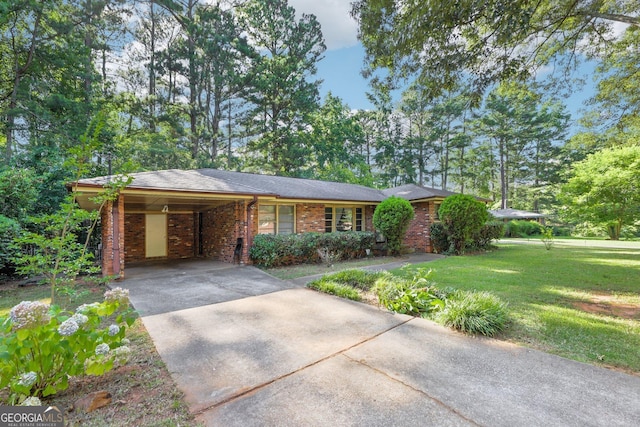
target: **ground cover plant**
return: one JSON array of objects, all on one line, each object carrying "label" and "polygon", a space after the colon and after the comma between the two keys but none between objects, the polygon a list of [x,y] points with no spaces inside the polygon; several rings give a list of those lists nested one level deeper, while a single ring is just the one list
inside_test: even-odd
[{"label": "ground cover plant", "polygon": [[358,301],[365,299],[378,304],[394,312],[433,319],[445,325],[466,333],[492,336],[502,331],[508,322],[507,305],[498,298],[488,292],[480,293],[454,290],[450,288],[437,288],[430,279],[431,271],[423,268],[412,269],[409,278],[406,268],[402,268],[404,275],[395,275],[385,271],[366,271],[353,269],[327,275],[311,282],[306,286],[319,291]]},{"label": "ground cover plant", "polygon": [[[454,287],[461,290],[490,292],[509,304],[510,324],[500,338],[579,361],[619,368],[636,374],[640,373],[640,280],[640,245],[622,249],[602,247],[564,246],[557,244],[549,251],[538,242],[532,245],[516,244],[501,245],[499,250],[481,255],[445,258],[421,265],[433,269],[432,278],[439,287]],[[406,275],[411,271],[397,270],[395,274]]]},{"label": "ground cover plant", "polygon": [[[67,389],[41,399],[43,404],[56,406],[64,412],[68,426],[82,425],[87,426],[128,425],[150,426],[169,425],[193,426],[197,425],[183,400],[183,395],[177,388],[155,348],[140,319],[138,319],[128,328],[126,336],[128,340],[129,358],[127,364],[114,366],[113,369],[101,376],[82,375],[69,379]],[[25,300],[49,303],[50,290],[47,286],[29,285],[19,282],[0,283],[0,317],[6,317],[10,315],[11,308]],[[74,293],[56,300],[66,310],[75,311],[78,306],[102,301],[106,286],[93,283],[77,285]],[[97,410],[87,413],[74,407],[74,403],[79,399],[99,390],[105,390],[112,395],[112,403]],[[0,401],[6,401],[10,396],[9,388],[0,391]]]}]

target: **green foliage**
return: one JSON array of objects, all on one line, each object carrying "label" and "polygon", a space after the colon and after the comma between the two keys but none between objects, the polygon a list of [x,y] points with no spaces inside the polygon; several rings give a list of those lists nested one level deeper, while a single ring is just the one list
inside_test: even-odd
[{"label": "green foliage", "polygon": [[428,280],[428,273],[423,276],[410,280],[395,276],[384,276],[377,280],[374,289],[380,304],[389,310],[399,313],[420,316],[441,309],[444,303],[433,292],[432,285]]},{"label": "green foliage", "polygon": [[477,334],[481,334],[487,336],[492,336],[503,330],[508,320],[507,309],[507,305],[496,296],[486,292],[467,292],[459,291],[449,296],[446,300],[443,309],[435,313],[435,320],[445,325],[466,333]]},{"label": "green foliage", "polygon": [[550,250],[553,246],[554,242],[554,237],[553,228],[549,227],[545,227],[542,234],[541,241],[542,241],[544,245],[546,250]]},{"label": "green foliage", "polygon": [[439,210],[439,216],[449,236],[450,241],[456,254],[460,254],[464,253],[466,246],[471,243],[474,234],[478,232],[488,220],[489,215],[485,205],[471,196],[462,194],[458,194],[447,197],[442,203]]},{"label": "green foliage", "polygon": [[379,204],[374,211],[373,222],[375,229],[382,232],[387,240],[387,250],[392,255],[396,255],[400,253],[401,245],[409,225],[415,214],[412,205],[406,200],[399,197],[391,196]]},{"label": "green foliage", "polygon": [[357,290],[352,287],[351,286],[327,279],[322,279],[313,281],[307,284],[307,287],[322,292],[355,301],[360,301],[361,297]]},{"label": "green foliage", "polygon": [[0,214],[19,221],[23,221],[27,216],[33,213],[35,203],[38,198],[36,178],[33,172],[28,169],[9,168],[0,173]]},{"label": "green foliage", "polygon": [[449,237],[446,229],[443,223],[439,222],[435,222],[430,225],[430,236],[433,249],[435,253],[444,254],[448,254],[450,251],[450,246]]},{"label": "green foliage", "polygon": [[535,221],[519,220],[510,220],[506,225],[505,231],[504,233],[505,237],[521,237],[536,236],[541,235],[545,228],[539,223]]},{"label": "green foliage", "polygon": [[638,191],[638,182],[640,182],[640,145],[608,149],[604,149],[589,156],[584,160],[575,164],[568,182],[563,186],[561,198],[567,205],[566,218],[575,222],[584,221],[600,224],[608,233],[610,238],[614,240],[619,239],[622,227],[631,224],[639,218],[640,206],[640,191]]},{"label": "green foliage", "polygon": [[476,250],[486,250],[490,247],[492,242],[501,238],[504,234],[504,223],[500,221],[491,221],[484,224],[472,237],[471,247]]},{"label": "green foliage", "polygon": [[82,375],[102,375],[118,365],[126,362],[128,354],[125,337],[126,328],[135,320],[134,312],[129,307],[128,292],[119,287],[105,293],[103,302],[80,306],[73,312],[67,312],[55,306],[50,307],[44,303],[25,301],[12,308],[9,318],[1,319],[0,342],[0,390],[8,389],[8,404],[17,405],[29,396],[45,397],[66,389],[69,378]]},{"label": "green foliage", "polygon": [[0,272],[12,272],[14,266],[13,259],[18,255],[19,251],[17,247],[13,244],[14,239],[20,238],[21,232],[21,228],[19,222],[0,214]]},{"label": "green foliage", "polygon": [[322,233],[282,234],[260,234],[255,236],[249,254],[252,260],[257,264],[268,268],[278,266],[304,263],[317,262],[319,258],[323,256],[332,261],[356,258],[364,255],[366,249],[372,248],[375,243],[375,235],[371,232],[350,232]]}]

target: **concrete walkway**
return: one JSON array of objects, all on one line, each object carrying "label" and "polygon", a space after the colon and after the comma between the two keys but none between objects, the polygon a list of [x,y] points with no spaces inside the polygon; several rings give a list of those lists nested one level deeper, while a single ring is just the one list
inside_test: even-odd
[{"label": "concrete walkway", "polygon": [[[159,352],[198,420],[209,426],[444,426],[450,425],[525,426],[626,426],[637,425],[640,418],[640,377],[583,364],[496,340],[468,337],[423,319],[394,314],[374,307],[341,299],[302,288],[285,289],[292,284],[282,282],[284,290],[202,306],[144,316],[143,321]],[[186,272],[177,283],[174,276],[155,276],[154,285],[168,289],[197,281]],[[132,303],[137,307],[140,293],[132,292]],[[233,270],[244,274],[252,268],[242,267]]]}]

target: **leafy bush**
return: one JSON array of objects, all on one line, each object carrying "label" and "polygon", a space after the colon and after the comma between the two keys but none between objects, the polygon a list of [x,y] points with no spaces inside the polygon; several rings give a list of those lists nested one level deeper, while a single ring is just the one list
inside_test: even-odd
[{"label": "leafy bush", "polygon": [[395,255],[400,253],[401,245],[409,225],[415,214],[412,205],[406,200],[395,196],[391,196],[379,204],[374,211],[373,223],[376,230],[381,231],[387,240],[387,249],[390,254]]},{"label": "leafy bush", "polygon": [[316,262],[323,256],[332,261],[344,260],[364,256],[366,249],[370,249],[375,243],[375,235],[371,232],[351,232],[321,233],[308,233],[283,235],[261,234],[255,236],[249,254],[252,260],[257,264],[268,268],[278,266],[295,264]]},{"label": "leafy bush", "polygon": [[492,336],[504,329],[508,319],[507,314],[507,305],[497,297],[487,292],[463,292],[459,291],[449,296],[446,300],[443,309],[435,313],[434,319],[438,322],[466,333],[479,334],[487,336]]},{"label": "leafy bush", "polygon": [[444,302],[436,296],[430,283],[427,278],[429,273],[423,275],[419,272],[412,280],[390,275],[381,277],[377,280],[373,289],[375,292],[381,305],[390,310],[398,313],[414,315],[422,315],[442,308]]},{"label": "leafy bush", "polygon": [[473,236],[471,245],[474,249],[479,250],[485,250],[489,248],[493,240],[497,240],[501,238],[504,234],[504,223],[499,221],[492,221],[483,225]]},{"label": "leafy bush", "polygon": [[449,240],[453,246],[456,254],[462,254],[475,233],[479,231],[489,218],[489,214],[484,204],[471,196],[462,194],[457,194],[445,198],[439,209],[439,216],[449,236]]},{"label": "leafy bush", "polygon": [[81,375],[101,375],[109,371],[117,364],[126,362],[129,350],[126,346],[125,335],[126,328],[132,324],[135,319],[133,311],[129,309],[128,291],[118,288],[105,292],[104,302],[79,306],[74,313],[65,311],[55,306],[51,307],[41,302],[24,301],[12,308],[9,317],[2,320],[2,328],[0,332],[0,390],[9,389],[9,404],[19,404],[30,396],[43,397],[54,394],[67,388],[69,377]]},{"label": "leafy bush", "polygon": [[314,289],[321,292],[338,296],[344,298],[356,301],[360,301],[361,297],[357,290],[350,286],[345,284],[339,283],[335,281],[324,279],[326,278],[322,278],[311,282],[307,284],[307,287]]},{"label": "leafy bush", "polygon": [[436,222],[431,224],[430,229],[430,236],[433,249],[435,253],[446,254],[450,253],[450,246],[449,237],[447,232],[444,226],[441,222]]},{"label": "leafy bush", "polygon": [[516,220],[513,220],[508,222],[506,227],[505,234],[506,237],[520,237],[537,236],[542,234],[544,230],[544,227],[536,221]]},{"label": "leafy bush", "polygon": [[21,228],[18,222],[12,219],[2,215],[0,215],[0,272],[12,273],[15,267],[15,265],[12,260],[19,254],[19,250],[13,243],[14,239],[18,238],[21,233]]}]

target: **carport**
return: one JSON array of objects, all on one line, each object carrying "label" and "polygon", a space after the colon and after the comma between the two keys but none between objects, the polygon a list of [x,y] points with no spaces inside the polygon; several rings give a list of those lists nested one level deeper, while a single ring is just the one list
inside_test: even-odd
[{"label": "carport", "polygon": [[[124,279],[125,265],[153,262],[159,260],[180,260],[198,258],[205,258],[232,263],[238,242],[243,242],[236,260],[240,263],[248,261],[248,249],[251,236],[252,207],[258,196],[271,197],[268,193],[238,184],[220,183],[216,181],[207,182],[197,175],[185,180],[185,171],[163,171],[162,173],[136,174],[135,182],[120,191],[118,199],[104,206],[101,213],[102,257],[102,275],[114,275]],[[81,195],[77,198],[79,206],[90,211],[100,208],[91,199],[103,190],[108,177],[80,180],[76,186]]]}]

